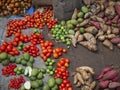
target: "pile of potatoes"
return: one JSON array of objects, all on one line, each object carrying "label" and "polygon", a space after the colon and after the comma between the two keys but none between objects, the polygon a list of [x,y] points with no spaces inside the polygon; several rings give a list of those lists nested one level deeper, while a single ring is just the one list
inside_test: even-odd
[{"label": "pile of potatoes", "polygon": [[[77,44],[79,44],[85,47],[89,50],[92,51],[96,51],[98,50],[97,45],[97,41],[101,41],[105,47],[110,48],[108,49],[113,50],[115,44],[119,49],[120,47],[120,3],[119,1],[111,0],[83,0],[84,4],[81,9],[79,13],[77,9],[75,9],[73,14],[71,20],[66,22],[70,24],[67,26],[65,26],[69,29],[67,30],[72,29],[75,31],[75,35],[69,35],[65,36],[71,38],[73,46],[76,47]],[[76,24],[77,25],[72,25],[71,21],[72,19]]]},{"label": "pile of potatoes", "polygon": [[21,0],[23,1],[19,0],[0,0],[0,16],[12,15],[19,14],[24,14],[25,13],[25,9],[26,10],[31,6],[32,0]]},{"label": "pile of potatoes", "polygon": [[95,73],[93,69],[93,68],[86,66],[80,66],[82,67],[77,67],[75,73],[74,71],[72,75],[74,78],[74,82],[73,82],[76,86],[77,87],[81,89],[79,90],[94,90],[94,89],[96,85],[96,81],[93,80],[93,77]]}]

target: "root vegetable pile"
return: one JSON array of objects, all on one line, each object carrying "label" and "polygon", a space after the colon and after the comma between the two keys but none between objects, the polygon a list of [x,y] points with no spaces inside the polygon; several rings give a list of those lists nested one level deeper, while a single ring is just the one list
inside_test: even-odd
[{"label": "root vegetable pile", "polygon": [[[61,21],[61,23],[57,25],[59,26],[62,22],[63,27],[62,25],[63,30],[64,28],[70,33],[65,34],[65,37],[70,38],[71,41],[73,46],[76,47],[78,43],[79,44],[91,51],[96,51],[98,50],[97,45],[97,41],[101,41],[105,47],[110,48],[108,49],[113,50],[115,44],[119,49],[120,47],[120,39],[119,41],[120,35],[119,36],[120,32],[120,10],[119,12],[120,3],[119,1],[109,0],[105,0],[101,1],[97,0],[84,0],[84,6],[81,7],[80,11],[79,13],[75,7],[75,9],[72,17],[71,20],[66,21],[66,22]],[[52,32],[52,36],[56,41],[56,39],[61,40],[61,38],[55,36],[59,35],[57,33],[57,29],[53,28]],[[62,38],[63,42],[65,42],[64,37]],[[78,32],[79,34],[76,33]]]},{"label": "root vegetable pile", "polygon": [[104,68],[103,68],[100,74],[97,76],[97,80],[99,80],[99,82],[97,88],[98,89],[102,88],[103,89],[108,89],[119,90],[120,86],[120,81],[119,83],[120,76],[119,75],[119,71],[109,66]]},{"label": "root vegetable pile", "polygon": [[73,72],[72,76],[74,77],[74,81],[73,84],[77,85],[75,86],[81,89],[79,90],[94,90],[94,89],[96,85],[96,81],[93,80],[93,76],[95,73],[93,69],[93,68],[86,66],[80,66],[82,67],[77,67],[75,72]]}]

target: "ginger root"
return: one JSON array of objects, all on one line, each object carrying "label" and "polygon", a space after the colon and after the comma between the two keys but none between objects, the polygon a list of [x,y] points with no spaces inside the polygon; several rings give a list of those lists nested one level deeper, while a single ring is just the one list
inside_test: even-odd
[{"label": "ginger root", "polygon": [[83,42],[79,42],[79,44],[87,48],[88,50],[93,51],[97,51],[97,46],[89,41],[81,41]]},{"label": "ginger root", "polygon": [[92,42],[90,43],[96,44],[96,40],[94,36],[92,34],[88,33],[84,33],[83,35],[86,40]]},{"label": "ginger root", "polygon": [[86,28],[85,31],[92,34],[96,34],[98,31],[98,29],[94,26],[90,26]]}]

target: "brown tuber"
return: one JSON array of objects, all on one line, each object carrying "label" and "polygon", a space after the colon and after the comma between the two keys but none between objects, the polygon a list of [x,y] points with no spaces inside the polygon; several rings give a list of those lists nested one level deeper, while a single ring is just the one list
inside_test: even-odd
[{"label": "brown tuber", "polygon": [[79,44],[87,48],[88,50],[93,51],[97,51],[97,46],[89,41],[81,41],[83,42],[79,42]]},{"label": "brown tuber", "polygon": [[86,28],[85,27],[85,31],[92,34],[96,34],[98,31],[98,29],[94,26],[90,26]]},{"label": "brown tuber", "polygon": [[113,50],[113,45],[110,41],[106,39],[105,41],[104,39],[103,45],[107,47],[111,50]]},{"label": "brown tuber", "polygon": [[111,89],[116,89],[114,88],[120,87],[120,83],[118,82],[110,82],[108,87]]}]

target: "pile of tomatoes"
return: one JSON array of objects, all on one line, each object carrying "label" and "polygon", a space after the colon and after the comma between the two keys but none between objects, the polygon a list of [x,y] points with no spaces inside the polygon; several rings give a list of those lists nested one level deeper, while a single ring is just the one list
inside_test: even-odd
[{"label": "pile of tomatoes", "polygon": [[15,74],[14,69],[18,66],[15,64],[10,64],[7,66],[2,68],[2,75],[8,76],[11,75],[16,75],[16,72]]},{"label": "pile of tomatoes", "polygon": [[18,90],[21,86],[22,83],[25,83],[25,78],[24,80],[23,76],[21,76],[17,78],[15,76],[12,80],[11,78],[8,86],[9,90],[10,89],[12,88]]},{"label": "pile of tomatoes", "polygon": [[25,16],[25,19],[20,19],[10,20],[8,24],[7,25],[7,30],[6,37],[8,37],[12,35],[13,34],[17,33],[21,33],[22,28],[23,29],[30,28],[38,28],[43,29],[43,28],[46,24],[48,27],[48,29],[50,29],[55,26],[55,24],[58,22],[56,20],[52,18],[53,12],[52,8],[45,8],[45,10],[44,8],[45,12],[40,12],[37,10],[34,14],[28,15]]},{"label": "pile of tomatoes", "polygon": [[40,57],[45,61],[51,56],[53,51],[52,47],[54,46],[53,42],[47,41],[43,42],[42,43],[41,41],[40,46],[42,50],[41,54],[40,52]]},{"label": "pile of tomatoes", "polygon": [[69,80],[68,81],[69,71],[67,69],[68,65],[69,67],[70,60],[65,58],[61,58],[57,63],[57,69],[55,71],[55,78],[62,78],[63,80],[60,86],[59,85],[59,90],[72,90],[72,86]]},{"label": "pile of tomatoes", "polygon": [[40,44],[43,40],[44,38],[42,34],[40,33],[31,33],[30,38],[31,43],[37,45],[35,44]]},{"label": "pile of tomatoes", "polygon": [[15,47],[19,45],[18,44],[22,42],[22,43],[26,43],[29,42],[29,38],[26,34],[16,33],[13,40],[13,44]]},{"label": "pile of tomatoes", "polygon": [[25,52],[29,52],[27,53],[31,54],[29,55],[34,57],[39,56],[39,49],[36,45],[32,44],[30,44],[26,45],[23,49],[23,53]]},{"label": "pile of tomatoes", "polygon": [[53,58],[55,59],[62,55],[62,54],[67,52],[67,50],[63,48],[54,48],[53,53]]},{"label": "pile of tomatoes", "polygon": [[0,47],[0,53],[5,52],[11,55],[18,55],[19,53],[19,51],[15,48],[13,47],[13,43],[11,42],[3,42],[1,46]]}]

